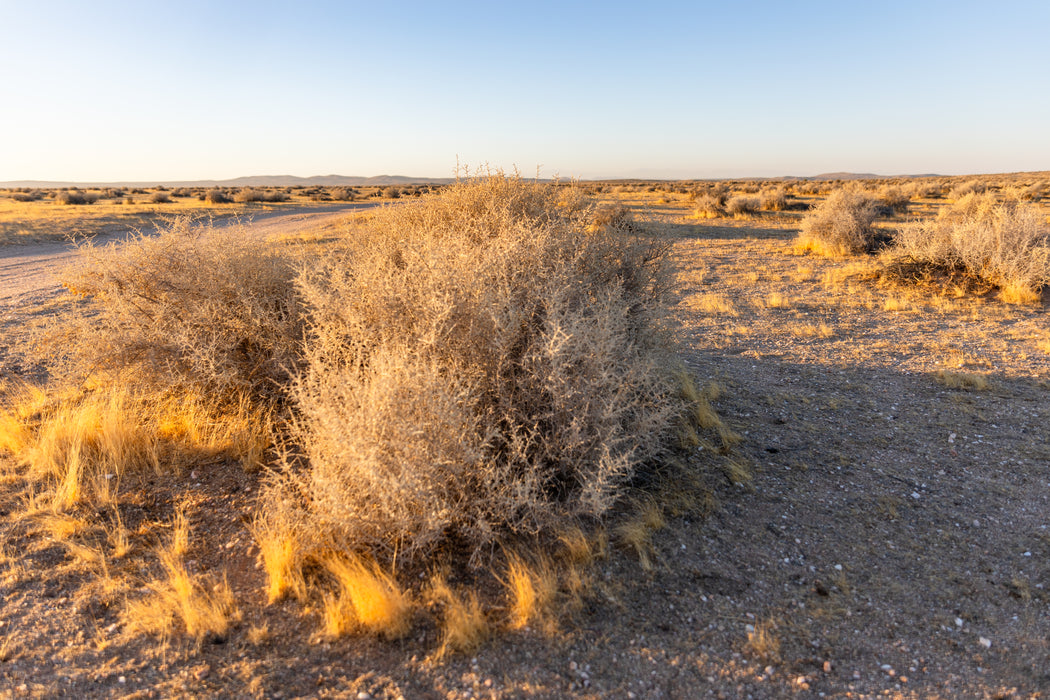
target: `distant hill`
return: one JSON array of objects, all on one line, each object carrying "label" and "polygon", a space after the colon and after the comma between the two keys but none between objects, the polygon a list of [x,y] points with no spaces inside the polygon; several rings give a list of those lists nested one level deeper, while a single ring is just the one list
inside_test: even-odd
[{"label": "distant hill", "polygon": [[304,186],[380,186],[414,184],[446,184],[452,182],[453,178],[427,178],[393,175],[383,175],[368,177],[331,175],[304,177],[288,175],[249,176],[223,180],[207,180],[185,181],[162,180],[146,181],[82,182],[47,181],[31,180],[0,182],[0,188],[30,187],[35,188],[86,187],[154,187],[158,186],[177,187],[217,187]]}]

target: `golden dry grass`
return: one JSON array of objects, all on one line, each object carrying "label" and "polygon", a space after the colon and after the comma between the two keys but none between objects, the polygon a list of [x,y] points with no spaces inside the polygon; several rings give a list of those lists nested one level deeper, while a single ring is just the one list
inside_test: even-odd
[{"label": "golden dry grass", "polygon": [[558,577],[552,562],[543,555],[534,556],[534,561],[528,562],[520,556],[512,553],[508,557],[504,583],[510,604],[510,625],[512,629],[520,629],[535,623],[555,624],[555,607],[558,590]]},{"label": "golden dry grass", "polygon": [[981,391],[989,388],[990,385],[988,379],[984,376],[979,374],[960,372],[954,372],[947,370],[939,370],[934,375],[935,379],[941,384],[949,388],[964,389],[970,389]]},{"label": "golden dry grass", "polygon": [[392,574],[382,570],[376,562],[363,559],[353,554],[342,554],[331,552],[320,561],[335,581],[336,592],[325,595],[322,614],[325,634],[333,638],[354,630],[363,630],[390,640],[398,639],[406,635],[410,629],[415,606],[411,596],[401,588]]},{"label": "golden dry grass", "polygon": [[124,612],[124,619],[130,634],[151,634],[166,641],[183,632],[199,644],[207,637],[224,638],[240,618],[240,613],[226,580],[216,583],[191,576],[183,560],[183,555],[188,544],[189,524],[182,512],[174,522],[171,542],[156,552],[165,576],[148,584],[150,594],[143,598],[129,601]]},{"label": "golden dry grass", "polygon": [[429,588],[429,600],[441,608],[441,618],[442,642],[436,656],[441,657],[449,653],[468,653],[477,649],[491,633],[490,623],[476,592],[471,590],[461,594],[452,589],[444,574],[438,573],[431,577]]},{"label": "golden dry grass", "polygon": [[54,510],[66,510],[86,499],[101,506],[112,502],[124,478],[163,470],[176,471],[194,460],[225,456],[240,460],[245,467],[256,468],[270,439],[268,417],[244,404],[219,414],[202,397],[136,392],[128,387],[110,384],[86,391],[57,390],[52,393],[28,385],[17,388],[9,398],[10,407],[0,412],[0,451],[6,452],[27,468],[27,477],[43,486]]}]

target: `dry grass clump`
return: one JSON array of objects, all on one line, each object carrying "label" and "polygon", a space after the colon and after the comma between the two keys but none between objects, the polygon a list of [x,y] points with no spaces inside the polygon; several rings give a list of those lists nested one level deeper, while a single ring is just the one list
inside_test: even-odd
[{"label": "dry grass clump", "polygon": [[998,287],[1002,298],[1010,303],[1032,303],[1040,301],[1042,288],[1050,285],[1050,227],[1037,207],[1013,201],[999,202],[992,193],[980,194],[971,193],[960,198],[952,205],[943,209],[935,219],[918,222],[901,228],[896,237],[894,251],[899,257],[949,271],[961,271],[970,276]]},{"label": "dry grass clump", "polygon": [[149,203],[172,203],[172,200],[168,192],[159,190],[152,193],[149,198]]},{"label": "dry grass clump", "polygon": [[74,362],[85,375],[103,370],[155,377],[161,385],[188,384],[217,401],[238,397],[269,398],[278,394],[297,364],[302,333],[301,315],[293,282],[295,269],[288,257],[241,225],[218,228],[179,219],[155,236],[142,235],[122,245],[83,246],[80,265],[69,273],[66,285],[72,292],[89,298],[96,313],[74,330]]},{"label": "dry grass clump", "polygon": [[954,372],[946,370],[939,370],[934,375],[935,380],[939,383],[949,388],[962,389],[970,389],[981,391],[988,389],[990,385],[988,380],[984,375],[961,372]]},{"label": "dry grass clump", "polygon": [[468,653],[477,649],[488,636],[490,632],[489,622],[477,593],[471,590],[462,595],[451,588],[444,574],[439,573],[433,576],[430,582],[428,596],[431,603],[442,608],[442,644],[436,656],[440,657],[452,652]]},{"label": "dry grass clump", "polygon": [[0,413],[0,452],[8,453],[27,468],[27,478],[44,484],[53,510],[65,510],[85,500],[100,505],[113,500],[123,479],[165,470],[174,471],[191,462],[221,456],[240,460],[244,465],[255,468],[260,463],[269,440],[269,416],[244,404],[217,409],[202,397],[183,394],[141,393],[122,385],[111,385],[88,391],[46,391],[40,387],[24,386],[10,398],[11,407]]},{"label": "dry grass clump", "polygon": [[875,247],[876,232],[872,224],[877,213],[870,199],[862,193],[840,189],[833,192],[803,219],[800,232],[796,240],[796,249],[803,251],[808,250],[822,255],[839,256],[869,252]]},{"label": "dry grass clump", "polygon": [[612,226],[594,227],[595,211],[571,189],[494,176],[459,183],[415,204],[387,208],[351,236],[348,255],[302,277],[298,284],[310,313],[305,366],[292,388],[297,416],[291,429],[308,466],[294,474],[310,523],[369,550],[408,559],[452,535],[476,548],[502,531],[530,533],[573,517],[606,513],[637,469],[663,455],[685,406],[667,367],[668,335],[660,246]]},{"label": "dry grass clump", "polygon": [[172,543],[157,552],[165,577],[149,584],[150,595],[138,600],[130,601],[125,609],[124,618],[131,633],[142,633],[155,635],[166,641],[180,631],[191,637],[199,644],[207,639],[223,640],[240,617],[232,592],[225,581],[213,584],[204,578],[194,579],[189,573],[182,559],[188,539],[188,524],[184,517],[176,520]]},{"label": "dry grass clump", "polygon": [[392,575],[384,571],[373,561],[364,560],[353,554],[330,553],[322,559],[323,566],[335,581],[337,591],[324,597],[323,616],[327,637],[337,637],[355,629],[361,629],[389,640],[402,638],[409,631],[414,607],[411,597],[399,585]]},{"label": "dry grass clump", "polygon": [[550,561],[541,557],[531,564],[517,554],[511,554],[508,558],[505,584],[510,600],[510,625],[512,629],[521,629],[536,621],[552,621],[558,590],[558,576]]}]

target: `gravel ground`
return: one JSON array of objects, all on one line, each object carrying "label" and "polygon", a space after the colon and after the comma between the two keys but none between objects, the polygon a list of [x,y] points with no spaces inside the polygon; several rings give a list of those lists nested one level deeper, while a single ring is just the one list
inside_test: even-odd
[{"label": "gravel ground", "polygon": [[[655,535],[655,565],[647,571],[630,551],[614,544],[592,571],[594,582],[582,608],[562,618],[557,630],[500,631],[474,654],[435,658],[439,630],[423,615],[408,639],[393,643],[367,637],[319,638],[319,613],[290,602],[266,606],[253,543],[245,528],[260,476],[214,466],[130,488],[121,512],[132,538],[133,551],[104,570],[68,544],[106,536],[90,526],[70,540],[42,515],[27,517],[24,484],[7,476],[0,503],[0,697],[678,698],[883,697],[981,698],[1046,697],[1050,689],[1050,341],[1046,307],[1006,307],[992,298],[948,299],[882,284],[848,261],[795,256],[789,248],[795,222],[790,217],[697,224],[670,210],[659,212],[675,242],[684,359],[700,383],[717,382],[723,390],[715,406],[742,438],[733,455],[753,473],[749,482],[716,484],[713,513],[672,515]],[[167,531],[169,494],[190,491],[194,539],[188,556],[196,573],[226,574],[244,616],[230,636],[197,647],[176,639],[165,645],[128,634],[119,615],[124,599],[140,596],[154,566],[144,552]],[[6,325],[0,367],[9,375],[25,372],[20,335]],[[982,376],[986,388],[949,388],[936,372]],[[43,307],[18,309],[20,328],[51,313]],[[698,469],[718,462],[702,451],[691,458]],[[472,577],[453,571],[453,583]]]}]

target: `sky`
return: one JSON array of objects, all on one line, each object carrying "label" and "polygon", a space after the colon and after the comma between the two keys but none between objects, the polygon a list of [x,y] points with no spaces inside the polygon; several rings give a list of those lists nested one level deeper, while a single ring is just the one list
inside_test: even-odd
[{"label": "sky", "polygon": [[206,1],[0,0],[0,180],[177,181],[260,175],[393,175],[451,177],[458,167],[501,169],[546,177],[669,179],[820,174],[828,172],[972,174],[1050,169],[1050,2],[887,1],[555,2],[416,2]]}]

